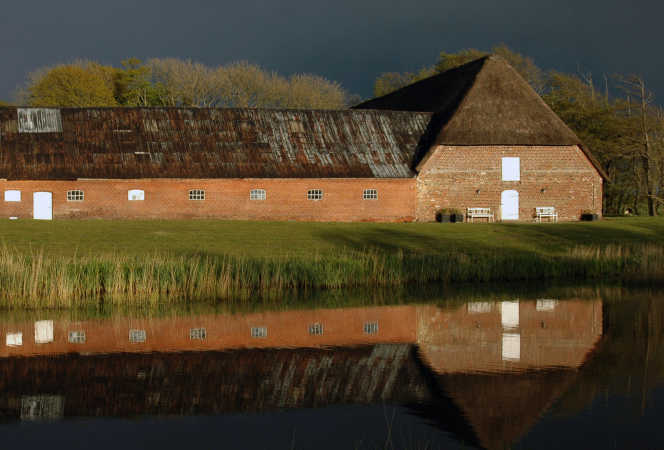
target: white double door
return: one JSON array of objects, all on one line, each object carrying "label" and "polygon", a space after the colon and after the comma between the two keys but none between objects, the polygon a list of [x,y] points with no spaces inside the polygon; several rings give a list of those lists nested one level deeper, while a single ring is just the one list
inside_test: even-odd
[{"label": "white double door", "polygon": [[519,220],[519,193],[515,190],[506,190],[501,193],[501,220]]},{"label": "white double door", "polygon": [[34,192],[33,195],[33,218],[37,220],[52,220],[52,193],[48,192]]}]

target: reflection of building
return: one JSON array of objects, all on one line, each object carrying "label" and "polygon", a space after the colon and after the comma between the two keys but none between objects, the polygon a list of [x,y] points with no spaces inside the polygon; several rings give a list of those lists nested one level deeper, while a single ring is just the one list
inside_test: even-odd
[{"label": "reflection of building", "polygon": [[[483,447],[503,447],[522,436],[575,378],[576,370],[601,337],[602,310],[600,301],[521,302],[471,303],[451,308],[428,306],[398,306],[172,318],[91,320],[78,322],[46,321],[1,324],[3,334],[14,337],[2,351],[0,363],[0,416],[6,419],[34,419],[64,416],[132,416],[144,414],[213,414],[354,403],[404,404],[467,441]],[[35,333],[41,339],[52,337],[49,343],[35,344]],[[505,335],[521,337],[506,344]],[[22,346],[14,338],[22,333]]]},{"label": "reflection of building", "polygon": [[123,352],[224,350],[239,348],[313,347],[387,343],[404,343],[417,344],[426,363],[437,373],[488,371],[552,367],[578,367],[601,334],[601,302],[539,300],[535,301],[471,302],[455,308],[441,308],[434,306],[398,306],[338,309],[303,310],[229,315],[208,315],[187,317],[94,319],[85,321],[65,321],[40,320],[33,322],[0,324],[0,330],[6,337],[6,346],[0,350],[0,356],[61,354],[74,352],[87,354]]},{"label": "reflection of building", "polygon": [[475,371],[490,372],[508,370],[539,369],[550,367],[577,367],[581,365],[590,349],[594,346],[602,332],[602,311],[600,302],[539,300],[523,302],[515,301],[469,303],[452,311],[431,307],[418,307],[418,344],[423,358],[436,373],[471,372]]}]

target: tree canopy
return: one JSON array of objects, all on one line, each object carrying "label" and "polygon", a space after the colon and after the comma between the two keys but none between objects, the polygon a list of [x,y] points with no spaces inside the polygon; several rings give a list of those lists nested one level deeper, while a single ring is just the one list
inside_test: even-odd
[{"label": "tree canopy", "polygon": [[238,107],[344,109],[352,99],[339,84],[319,76],[308,74],[295,74],[287,78],[246,62],[236,62],[222,66],[212,67],[193,61],[174,58],[153,58],[144,63],[135,57],[123,61],[119,68],[88,61],[82,61],[43,68],[29,74],[25,87],[20,94],[21,102],[31,106],[72,107],[121,106],[178,106],[201,107]]},{"label": "tree canopy", "polygon": [[70,64],[65,64],[44,68],[30,74],[25,89],[22,94],[22,99],[29,105],[49,107],[115,106],[118,104],[115,96],[114,81],[116,70],[110,67],[87,61],[80,61]]}]

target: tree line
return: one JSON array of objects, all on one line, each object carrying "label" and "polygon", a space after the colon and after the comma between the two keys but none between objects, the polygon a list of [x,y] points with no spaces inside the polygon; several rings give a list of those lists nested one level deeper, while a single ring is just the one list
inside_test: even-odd
[{"label": "tree line", "polygon": [[[643,77],[636,75],[601,75],[598,83],[591,73],[568,73],[541,70],[530,57],[519,54],[503,44],[492,47],[490,52],[467,48],[456,53],[441,52],[435,63],[416,72],[393,72],[380,74],[374,82],[374,96],[381,96],[412,83],[492,53],[503,56],[593,152],[611,178],[604,187],[604,214],[638,214],[659,215],[664,208],[664,110],[654,102],[654,94],[649,90]],[[116,67],[85,60],[43,68],[29,74],[16,99],[22,105],[52,107],[133,106],[234,107],[324,109],[343,109],[360,102],[361,98],[351,95],[336,82],[311,74],[297,74],[285,77],[247,62],[237,62],[213,67],[189,60],[173,58],[154,58],[144,61],[132,57]]]},{"label": "tree line", "polygon": [[532,87],[590,149],[600,162],[610,178],[604,186],[604,213],[612,215],[628,214],[659,215],[664,209],[664,110],[654,102],[655,96],[648,88],[643,77],[636,75],[602,75],[598,82],[589,71],[572,74],[555,71],[544,71],[537,66],[532,59],[516,52],[502,44],[493,47],[490,52],[473,49],[466,49],[456,53],[441,52],[437,62],[416,72],[394,73],[382,73],[374,82],[374,95],[380,96],[422,79],[461,65],[492,53],[502,56],[527,80]]},{"label": "tree line", "polygon": [[236,62],[221,66],[211,67],[201,63],[175,58],[153,58],[143,62],[135,57],[123,61],[120,68],[89,61],[81,61],[42,68],[28,74],[25,86],[18,91],[18,102],[30,106],[57,107],[109,107],[116,106],[139,107],[243,107],[276,108],[343,109],[353,100],[340,84],[312,74],[297,74],[285,77],[247,62]]}]

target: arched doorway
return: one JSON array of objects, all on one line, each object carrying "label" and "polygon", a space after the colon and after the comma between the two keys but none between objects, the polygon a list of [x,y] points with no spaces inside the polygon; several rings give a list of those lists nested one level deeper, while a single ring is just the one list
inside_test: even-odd
[{"label": "arched doorway", "polygon": [[501,197],[501,220],[519,220],[519,195],[517,191],[513,190],[507,190],[502,192]]}]

